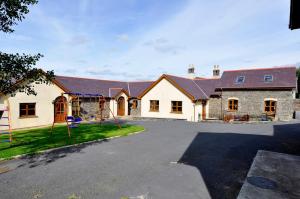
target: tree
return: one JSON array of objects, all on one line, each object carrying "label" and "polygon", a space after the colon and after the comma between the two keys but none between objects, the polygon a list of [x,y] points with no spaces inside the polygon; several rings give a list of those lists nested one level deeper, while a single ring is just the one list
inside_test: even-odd
[{"label": "tree", "polygon": [[[36,62],[43,56],[40,54],[35,55],[17,54],[9,54],[0,52],[0,93],[7,95],[15,93],[17,91],[24,92],[29,95],[36,95],[33,84],[31,84],[35,82],[40,83],[44,83],[49,84],[54,77],[54,71],[44,71],[40,69],[35,68]],[[36,4],[39,1],[35,0],[0,0],[0,31],[9,34],[15,31],[11,28],[19,22],[22,21],[29,12],[28,6]]]},{"label": "tree", "polygon": [[0,31],[6,32],[7,33],[15,31],[10,27],[17,24],[17,21],[22,21],[25,17],[24,15],[29,13],[29,11],[28,6],[31,5],[35,4],[39,1],[35,0],[0,0]]}]

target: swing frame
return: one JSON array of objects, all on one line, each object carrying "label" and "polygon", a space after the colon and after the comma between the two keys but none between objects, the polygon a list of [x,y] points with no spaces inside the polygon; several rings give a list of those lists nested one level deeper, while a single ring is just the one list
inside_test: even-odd
[{"label": "swing frame", "polygon": [[[103,110],[107,107],[112,115],[116,125],[121,129],[121,125],[120,124],[117,120],[109,106],[106,106],[106,100],[104,96],[99,94],[92,94],[74,93],[68,92],[66,93],[62,93],[60,97],[66,106],[68,106],[68,99],[66,102],[66,97],[65,99],[64,95],[69,95],[77,99],[77,105],[75,110],[75,114],[76,112],[79,117],[80,115],[80,97],[84,98],[86,96],[90,96],[90,101],[91,103],[91,98],[94,97],[99,99],[99,103],[100,119],[100,125],[103,119]],[[67,125],[68,135],[69,138],[71,138],[71,133],[70,124],[68,120],[68,111],[65,117],[65,121]],[[53,119],[53,123],[51,129],[51,136],[53,133],[53,129],[56,122]],[[102,109],[100,106],[100,102],[104,102]],[[64,110],[68,110],[67,107],[63,107],[66,109]],[[73,103],[71,103],[72,109],[73,107]],[[73,100],[72,98],[71,100]]]}]

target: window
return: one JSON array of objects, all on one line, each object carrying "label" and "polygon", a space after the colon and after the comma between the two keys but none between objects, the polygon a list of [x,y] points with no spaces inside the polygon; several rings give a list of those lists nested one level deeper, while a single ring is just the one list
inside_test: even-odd
[{"label": "window", "polygon": [[171,103],[172,109],[171,107],[171,112],[176,113],[182,113],[182,101],[172,101]]},{"label": "window", "polygon": [[236,99],[229,99],[228,104],[228,110],[231,111],[237,111],[238,109],[238,100]]},{"label": "window", "polygon": [[159,101],[157,100],[150,100],[150,111],[157,112],[159,111]]},{"label": "window", "polygon": [[99,104],[99,108],[100,110],[104,110],[104,108],[106,100],[104,99],[100,99]]},{"label": "window", "polygon": [[245,78],[245,76],[238,76],[236,80],[236,83],[240,84],[244,82]]},{"label": "window", "polygon": [[20,117],[28,117],[35,116],[36,110],[35,111],[36,107],[36,103],[20,103]]},{"label": "window", "polygon": [[138,105],[138,101],[137,100],[133,100],[132,103],[132,109],[136,109]]},{"label": "window", "polygon": [[275,113],[276,109],[276,101],[272,100],[267,100],[263,103],[265,104],[264,107],[265,107],[264,109],[266,113],[272,113],[270,114]]},{"label": "window", "polygon": [[264,78],[264,82],[272,82],[273,80],[273,76],[271,75],[265,75]]}]

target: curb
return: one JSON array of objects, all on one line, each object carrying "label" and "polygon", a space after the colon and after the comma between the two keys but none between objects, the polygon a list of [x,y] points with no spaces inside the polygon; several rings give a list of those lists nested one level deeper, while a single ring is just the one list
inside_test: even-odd
[{"label": "curb", "polygon": [[34,153],[28,154],[30,153],[18,155],[10,157],[6,159],[4,158],[0,158],[0,164],[7,161],[12,160],[20,159],[27,156],[37,154],[41,155],[42,154],[49,153],[58,150],[63,149],[67,149],[73,147],[81,146],[81,145],[94,143],[103,141],[108,140],[112,140],[117,138],[130,136],[133,135],[139,134],[146,131],[148,129],[144,129],[144,130],[131,133],[122,136],[120,135],[107,138],[94,140],[80,143],[54,148],[38,151]]}]

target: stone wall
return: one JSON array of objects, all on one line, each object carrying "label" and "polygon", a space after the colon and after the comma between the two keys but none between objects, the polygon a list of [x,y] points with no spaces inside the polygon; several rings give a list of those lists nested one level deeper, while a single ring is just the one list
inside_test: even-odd
[{"label": "stone wall", "polygon": [[210,98],[208,102],[209,102],[209,118],[222,119],[222,115],[221,98],[219,97],[213,97],[211,98]]},{"label": "stone wall", "polygon": [[300,99],[294,99],[294,110],[296,111],[300,111]]},{"label": "stone wall", "polygon": [[224,113],[228,112],[228,98],[238,98],[238,111],[233,113],[237,115],[242,115],[246,114],[250,115],[250,118],[256,118],[261,116],[264,112],[264,99],[269,98],[273,98],[277,100],[275,120],[291,120],[293,116],[294,110],[294,103],[293,94],[292,90],[288,91],[223,91],[222,100]]},{"label": "stone wall", "polygon": [[[133,116],[134,117],[140,117],[141,115],[141,100],[134,99],[130,99],[129,102],[129,115]],[[132,107],[133,100],[137,100],[137,106],[134,110]]]},{"label": "stone wall", "polygon": [[[81,99],[80,110],[81,116],[85,118],[83,119],[88,119],[92,116],[100,116],[99,103],[98,99],[91,99],[91,100],[88,98],[83,98]],[[107,99],[105,103],[104,109],[103,109],[102,113],[102,117],[105,118],[109,118],[109,112],[110,114],[109,107],[109,100]]]}]

